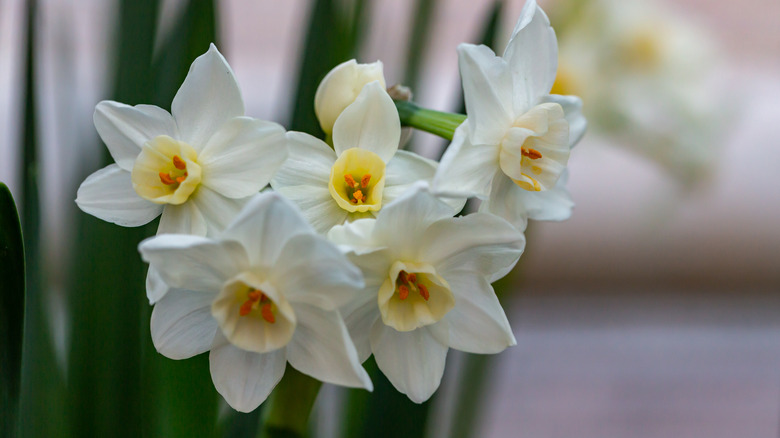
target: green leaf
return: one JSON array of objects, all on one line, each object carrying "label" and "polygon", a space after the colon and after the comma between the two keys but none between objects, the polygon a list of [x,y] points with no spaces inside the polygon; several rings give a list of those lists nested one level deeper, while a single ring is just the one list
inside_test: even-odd
[{"label": "green leaf", "polygon": [[51,292],[47,286],[41,248],[41,220],[39,202],[38,173],[38,132],[36,96],[36,62],[35,50],[37,43],[37,0],[27,0],[26,11],[27,30],[26,35],[22,140],[21,145],[22,167],[20,174],[22,178],[21,203],[21,219],[25,249],[26,277],[26,297],[24,322],[25,326],[22,350],[22,365],[20,407],[21,436],[41,436],[54,437],[62,435],[63,415],[64,404],[63,399],[64,384],[62,375],[55,359],[50,327],[47,316],[47,300]]},{"label": "green leaf", "polygon": [[[160,408],[147,402],[151,379],[142,372],[142,356],[148,349],[149,312],[144,283],[146,268],[137,252],[137,245],[144,238],[154,234],[155,224],[138,228],[124,228],[102,221],[83,213],[79,213],[72,233],[74,241],[69,292],[69,309],[72,315],[72,331],[68,365],[68,417],[71,436],[149,436],[150,421]],[[114,99],[127,104],[150,103],[153,98],[152,56],[159,6],[158,0],[121,0],[118,6],[116,32]],[[106,149],[102,148],[103,166],[112,161]],[[96,169],[84,169],[88,174]]]},{"label": "green leaf", "polygon": [[429,412],[436,396],[421,404],[414,403],[404,394],[397,391],[378,368],[372,356],[364,364],[374,384],[374,393],[368,393],[363,390],[351,389],[347,390],[347,404],[345,415],[342,421],[345,427],[344,437],[351,438],[371,437],[376,438],[424,438]]},{"label": "green leaf", "polygon": [[263,405],[263,414],[260,438],[303,438],[307,436],[309,416],[321,386],[322,382],[300,372],[288,365],[282,379],[269,396],[268,400]]},{"label": "green leaf", "polygon": [[19,436],[19,403],[21,384],[22,346],[23,338],[25,295],[25,270],[23,242],[20,223],[13,197],[5,184],[0,183],[0,280],[0,342],[0,433],[7,438]]}]

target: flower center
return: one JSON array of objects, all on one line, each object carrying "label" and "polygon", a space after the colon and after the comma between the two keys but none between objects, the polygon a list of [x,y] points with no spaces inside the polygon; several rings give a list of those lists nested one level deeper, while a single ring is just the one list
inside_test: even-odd
[{"label": "flower center", "polygon": [[283,295],[271,284],[252,272],[245,272],[228,281],[222,288],[212,304],[212,314],[226,338],[233,344],[245,350],[260,353],[268,352],[285,346],[291,339],[296,326],[296,317],[292,308]]},{"label": "flower center", "polygon": [[341,208],[350,212],[358,212],[377,211],[381,209],[385,178],[385,164],[379,156],[373,152],[357,148],[352,148],[343,152],[333,165],[329,182],[329,190],[333,198]]},{"label": "flower center", "polygon": [[529,191],[540,191],[552,189],[562,172],[566,167],[570,150],[568,145],[569,127],[562,108],[558,103],[545,103],[536,106],[518,118],[509,130],[501,143],[499,162],[502,171],[520,187]]},{"label": "flower center", "polygon": [[247,299],[240,307],[239,314],[242,318],[248,315],[253,311],[260,310],[260,314],[262,319],[272,324],[276,322],[276,319],[274,315],[274,306],[272,301],[261,291],[250,288],[247,292]]},{"label": "flower center", "polygon": [[454,297],[447,282],[437,274],[434,268],[428,264],[396,261],[392,266],[388,277],[380,288],[378,295],[378,303],[383,322],[399,331],[410,331],[440,321],[448,311],[454,307]]},{"label": "flower center", "polygon": [[201,182],[201,167],[197,161],[197,153],[191,146],[185,143],[163,135],[146,142],[143,146],[141,152],[135,161],[131,176],[134,189],[143,198],[159,204],[171,204],[178,205],[186,202]]}]

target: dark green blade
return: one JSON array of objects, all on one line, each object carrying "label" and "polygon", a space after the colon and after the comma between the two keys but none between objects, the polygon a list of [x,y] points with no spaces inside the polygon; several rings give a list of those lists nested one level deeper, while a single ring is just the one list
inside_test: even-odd
[{"label": "dark green blade", "polygon": [[36,60],[35,51],[38,36],[37,1],[28,0],[26,12],[27,33],[25,61],[23,125],[21,151],[22,161],[21,216],[26,258],[26,300],[23,343],[20,408],[21,436],[41,436],[54,437],[62,435],[64,382],[60,369],[55,359],[46,302],[50,292],[46,285],[45,267],[42,259],[41,224],[39,197],[38,172],[39,167],[38,150],[36,90]]},{"label": "dark green blade", "polygon": [[0,436],[9,438],[19,436],[19,404],[21,384],[22,345],[23,339],[25,295],[25,270],[23,240],[17,210],[12,196],[5,184],[0,183],[0,280],[0,342]]},{"label": "dark green blade", "polygon": [[[144,281],[146,269],[137,252],[137,245],[144,238],[154,233],[156,225],[137,228],[122,228],[80,212],[76,217],[69,295],[69,306],[72,317],[72,337],[68,367],[68,417],[71,436],[93,436],[132,437],[143,436],[150,419],[159,408],[144,403],[149,383],[142,373],[142,353],[147,341],[149,314]],[[117,13],[116,42],[114,65],[115,70],[114,99],[127,104],[149,103],[153,100],[152,54],[160,5],[158,0],[120,0]],[[102,146],[103,166],[112,162],[107,150]],[[85,177],[95,169],[83,169]]]}]

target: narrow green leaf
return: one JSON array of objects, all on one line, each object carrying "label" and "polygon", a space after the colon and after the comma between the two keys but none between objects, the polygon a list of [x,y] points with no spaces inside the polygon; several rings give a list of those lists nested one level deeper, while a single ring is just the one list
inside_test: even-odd
[{"label": "narrow green leaf", "polygon": [[351,389],[347,390],[347,407],[343,421],[345,428],[344,437],[349,438],[373,437],[378,438],[424,438],[429,413],[436,394],[429,400],[421,404],[414,403],[405,395],[397,391],[389,381],[378,368],[372,356],[363,364],[374,383],[374,390],[371,394],[363,390]]},{"label": "narrow green leaf", "polygon": [[274,389],[263,407],[262,427],[259,436],[261,438],[303,438],[307,436],[309,416],[322,383],[315,379],[296,370],[288,365],[281,381]]},{"label": "narrow green leaf", "polygon": [[[138,228],[122,228],[80,212],[74,231],[74,249],[69,292],[69,305],[72,316],[72,338],[68,370],[68,417],[71,436],[94,436],[133,437],[149,435],[147,427],[159,408],[146,402],[150,382],[142,374],[142,354],[148,343],[149,312],[144,283],[146,268],[137,253],[137,245],[143,238],[153,234],[157,223]],[[118,7],[117,41],[114,53],[115,84],[114,99],[127,104],[149,103],[153,101],[152,54],[160,5],[158,0],[120,0]],[[108,152],[103,148],[103,166],[111,162]],[[88,173],[96,169],[84,169]]]},{"label": "narrow green leaf", "polygon": [[45,286],[45,272],[41,249],[41,220],[39,202],[38,171],[39,167],[38,152],[36,89],[36,64],[35,49],[37,45],[37,0],[28,0],[26,12],[27,27],[25,57],[23,126],[21,147],[22,165],[21,223],[24,234],[26,273],[26,298],[23,341],[20,410],[21,436],[41,436],[54,437],[62,435],[64,408],[63,396],[64,384],[61,371],[56,364],[46,305],[48,290]]},{"label": "narrow green leaf", "polygon": [[21,384],[22,347],[23,337],[25,297],[25,269],[22,233],[17,210],[12,196],[5,184],[0,183],[0,280],[0,351],[0,436],[8,438],[19,436],[19,403]]}]

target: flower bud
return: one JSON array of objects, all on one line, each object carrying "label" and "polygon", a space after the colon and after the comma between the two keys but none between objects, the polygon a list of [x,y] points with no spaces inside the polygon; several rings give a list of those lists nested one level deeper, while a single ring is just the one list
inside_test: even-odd
[{"label": "flower bud", "polygon": [[383,72],[383,65],[380,60],[369,64],[359,64],[353,59],[337,66],[328,73],[318,86],[315,97],[315,111],[321,127],[326,134],[331,134],[336,120],[343,110],[355,100],[365,85],[374,81],[379,81],[382,87],[386,88]]}]

